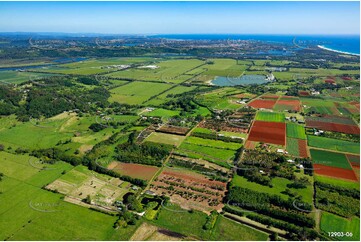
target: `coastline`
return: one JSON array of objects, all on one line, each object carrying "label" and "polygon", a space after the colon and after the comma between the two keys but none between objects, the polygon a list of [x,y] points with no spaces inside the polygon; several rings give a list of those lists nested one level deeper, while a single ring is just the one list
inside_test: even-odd
[{"label": "coastline", "polygon": [[317,45],[318,48],[334,52],[338,53],[351,55],[356,56],[360,56],[360,54],[353,53],[349,52],[340,51],[325,47],[321,45]]}]

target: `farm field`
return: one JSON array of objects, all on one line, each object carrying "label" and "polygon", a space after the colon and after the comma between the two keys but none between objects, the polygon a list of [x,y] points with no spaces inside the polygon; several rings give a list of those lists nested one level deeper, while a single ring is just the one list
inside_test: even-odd
[{"label": "farm field", "polygon": [[149,141],[157,143],[161,143],[173,145],[178,147],[185,139],[187,137],[179,135],[162,133],[158,132],[154,132],[146,138],[145,141]]},{"label": "farm field", "polygon": [[160,108],[158,108],[154,110],[149,112],[144,113],[144,116],[153,116],[165,118],[169,118],[170,117],[179,115],[180,112],[176,110],[171,110]]},{"label": "farm field", "polygon": [[220,140],[214,140],[206,139],[190,136],[184,141],[184,143],[189,144],[194,144],[200,146],[212,147],[220,149],[235,150],[239,149],[242,145],[243,144],[229,142],[225,142]]},{"label": "farm field", "polygon": [[202,146],[194,144],[190,144],[183,142],[176,152],[182,154],[184,154],[192,158],[196,159],[201,158],[217,164],[222,166],[229,167],[228,162],[233,158],[235,154],[235,150],[229,150],[216,148],[214,147]]},{"label": "farm field", "polygon": [[268,143],[276,144],[281,145],[285,145],[286,125],[285,123],[275,122],[258,121],[254,121],[250,133],[247,140],[254,141]]},{"label": "farm field", "polygon": [[349,235],[340,237],[340,240],[347,241],[358,241],[360,238],[360,219],[354,216],[351,220],[343,218],[333,214],[326,212],[322,212],[320,227],[321,227],[321,230],[328,234],[328,232],[343,232],[344,234],[348,233],[352,233],[352,236]]},{"label": "farm field", "polygon": [[340,140],[323,137],[313,136],[314,135],[310,135],[307,137],[308,141],[308,145],[312,147],[320,148],[324,149],[350,153],[359,154],[360,152],[360,144],[347,141]]},{"label": "farm field", "polygon": [[132,68],[127,70],[114,72],[106,75],[112,78],[123,78],[137,80],[154,81],[158,81],[176,83],[180,83],[185,81],[190,77],[181,75],[203,64],[205,62],[195,59],[190,59],[188,60],[169,60],[161,61],[154,64],[160,68],[153,69],[143,68]]},{"label": "farm field", "polygon": [[160,168],[154,167],[156,166],[151,166],[139,164],[130,163],[126,163],[114,161],[113,162],[109,164],[107,168],[122,175],[128,176],[140,179],[149,180],[153,177],[158,170]]},{"label": "farm field", "polygon": [[326,151],[320,150],[310,149],[311,156],[313,160],[315,173],[319,175],[323,175],[332,177],[354,181],[358,180],[355,173],[350,164],[348,160],[344,154]]},{"label": "farm field", "polygon": [[268,235],[267,234],[242,224],[234,221],[227,218],[222,215],[219,215],[214,228],[214,232],[212,234],[212,239],[220,241],[220,240],[233,241],[248,241],[263,240],[267,240]]},{"label": "farm field", "polygon": [[321,176],[316,174],[314,178],[316,182],[317,181],[318,181],[333,185],[342,187],[346,188],[355,189],[359,190],[360,188],[360,187],[359,183],[357,183],[350,181],[337,179],[331,178],[333,177]]},{"label": "farm field", "polygon": [[135,104],[141,104],[148,100],[150,97],[155,96],[164,91],[172,87],[171,85],[167,84],[158,83],[142,82],[132,82],[125,85],[111,90],[111,96],[109,101],[113,102],[115,101],[120,103]]},{"label": "farm field", "polygon": [[[46,165],[49,169],[43,169],[44,165],[36,161],[36,157],[29,161],[29,156],[25,155],[15,155],[3,152],[0,152],[2,158],[1,165],[4,176],[0,184],[0,190],[2,191],[0,203],[1,207],[0,224],[0,237],[3,241],[7,239],[14,240],[67,240],[77,238],[80,240],[112,240],[118,237],[125,239],[133,232],[133,228],[125,229],[123,231],[109,230],[109,229],[115,221],[114,217],[62,201],[62,195],[43,190],[40,188],[62,176],[62,171],[68,171],[72,168],[69,164],[61,162],[53,165]],[[94,223],[99,223],[97,231],[92,231],[94,228]],[[16,220],[8,220],[9,217],[16,218]],[[64,225],[59,229],[59,223]],[[74,231],[74,227],[80,228]]]},{"label": "farm field", "polygon": [[189,213],[188,211],[181,208],[177,205],[169,203],[170,204],[165,204],[163,208],[160,212],[157,220],[153,221],[154,224],[160,227],[165,228],[170,230],[181,234],[185,234],[198,239],[208,239],[208,233],[201,228],[206,223],[206,214],[198,211],[194,211],[193,213]]},{"label": "farm field", "polygon": [[259,111],[256,115],[256,120],[262,121],[273,122],[284,122],[285,120],[285,115],[282,113],[264,112]]},{"label": "farm field", "polygon": [[314,128],[319,129],[330,131],[339,132],[350,134],[359,134],[360,130],[358,126],[351,119],[341,118],[334,118],[336,117],[328,118],[323,118],[309,117],[307,118],[306,119],[306,127]]},{"label": "farm field", "polygon": [[303,139],[305,140],[307,138],[304,127],[300,125],[293,123],[287,123],[286,126],[286,131],[287,137],[299,139]]},{"label": "farm field", "polygon": [[36,73],[19,72],[15,71],[0,71],[0,84],[18,84],[27,81],[32,80],[36,80],[36,79],[50,76],[54,76],[52,74]]},{"label": "farm field", "polygon": [[191,87],[185,86],[177,86],[165,92],[150,100],[145,103],[147,105],[160,105],[167,102],[168,101],[172,100],[171,96],[178,95],[184,93],[189,92],[197,88],[192,86]]},{"label": "farm field", "polygon": [[274,110],[278,111],[282,111],[287,110],[297,111],[297,112],[301,110],[300,104],[301,104],[299,100],[295,99],[286,99],[282,98],[280,99],[279,99],[274,107]]},{"label": "farm field", "polygon": [[261,108],[266,109],[273,109],[274,105],[276,104],[277,100],[273,100],[259,99],[254,99],[256,100],[252,100],[249,104],[248,102],[248,106],[250,106],[254,108],[261,109]]},{"label": "farm field", "polygon": [[310,149],[311,157],[312,157],[315,164],[319,164],[327,166],[331,166],[351,170],[351,167],[345,155],[341,153],[332,152],[320,150],[312,149]]},{"label": "farm field", "polygon": [[302,139],[291,138],[287,137],[286,140],[286,148],[290,155],[303,158],[309,157],[307,150],[307,141]]},{"label": "farm field", "polygon": [[149,58],[105,58],[103,59],[89,59],[77,62],[65,64],[61,64],[54,66],[50,66],[42,69],[42,71],[51,73],[64,74],[90,75],[97,74],[104,74],[113,71],[117,70],[116,65],[127,65],[143,63],[152,60]]}]

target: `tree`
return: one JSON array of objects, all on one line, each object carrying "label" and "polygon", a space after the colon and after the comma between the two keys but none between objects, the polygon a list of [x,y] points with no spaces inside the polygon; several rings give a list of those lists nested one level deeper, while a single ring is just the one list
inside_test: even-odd
[{"label": "tree", "polygon": [[87,196],[83,201],[88,204],[91,204],[91,199],[90,195],[87,195]]}]

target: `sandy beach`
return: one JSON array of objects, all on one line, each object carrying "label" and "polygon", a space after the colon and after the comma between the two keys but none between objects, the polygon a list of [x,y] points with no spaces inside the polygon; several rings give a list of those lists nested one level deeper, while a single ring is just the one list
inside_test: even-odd
[{"label": "sandy beach", "polygon": [[358,54],[347,52],[340,51],[328,48],[321,45],[317,45],[317,47],[322,49],[338,53],[352,55],[356,56],[360,56],[360,54]]}]

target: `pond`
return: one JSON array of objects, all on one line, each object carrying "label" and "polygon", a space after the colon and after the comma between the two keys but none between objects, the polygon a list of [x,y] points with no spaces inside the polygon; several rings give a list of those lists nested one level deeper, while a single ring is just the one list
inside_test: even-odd
[{"label": "pond", "polygon": [[211,81],[211,84],[218,86],[227,86],[246,85],[252,85],[261,84],[269,82],[269,80],[263,75],[244,75],[240,77],[229,77],[219,76],[215,78],[215,79]]}]

